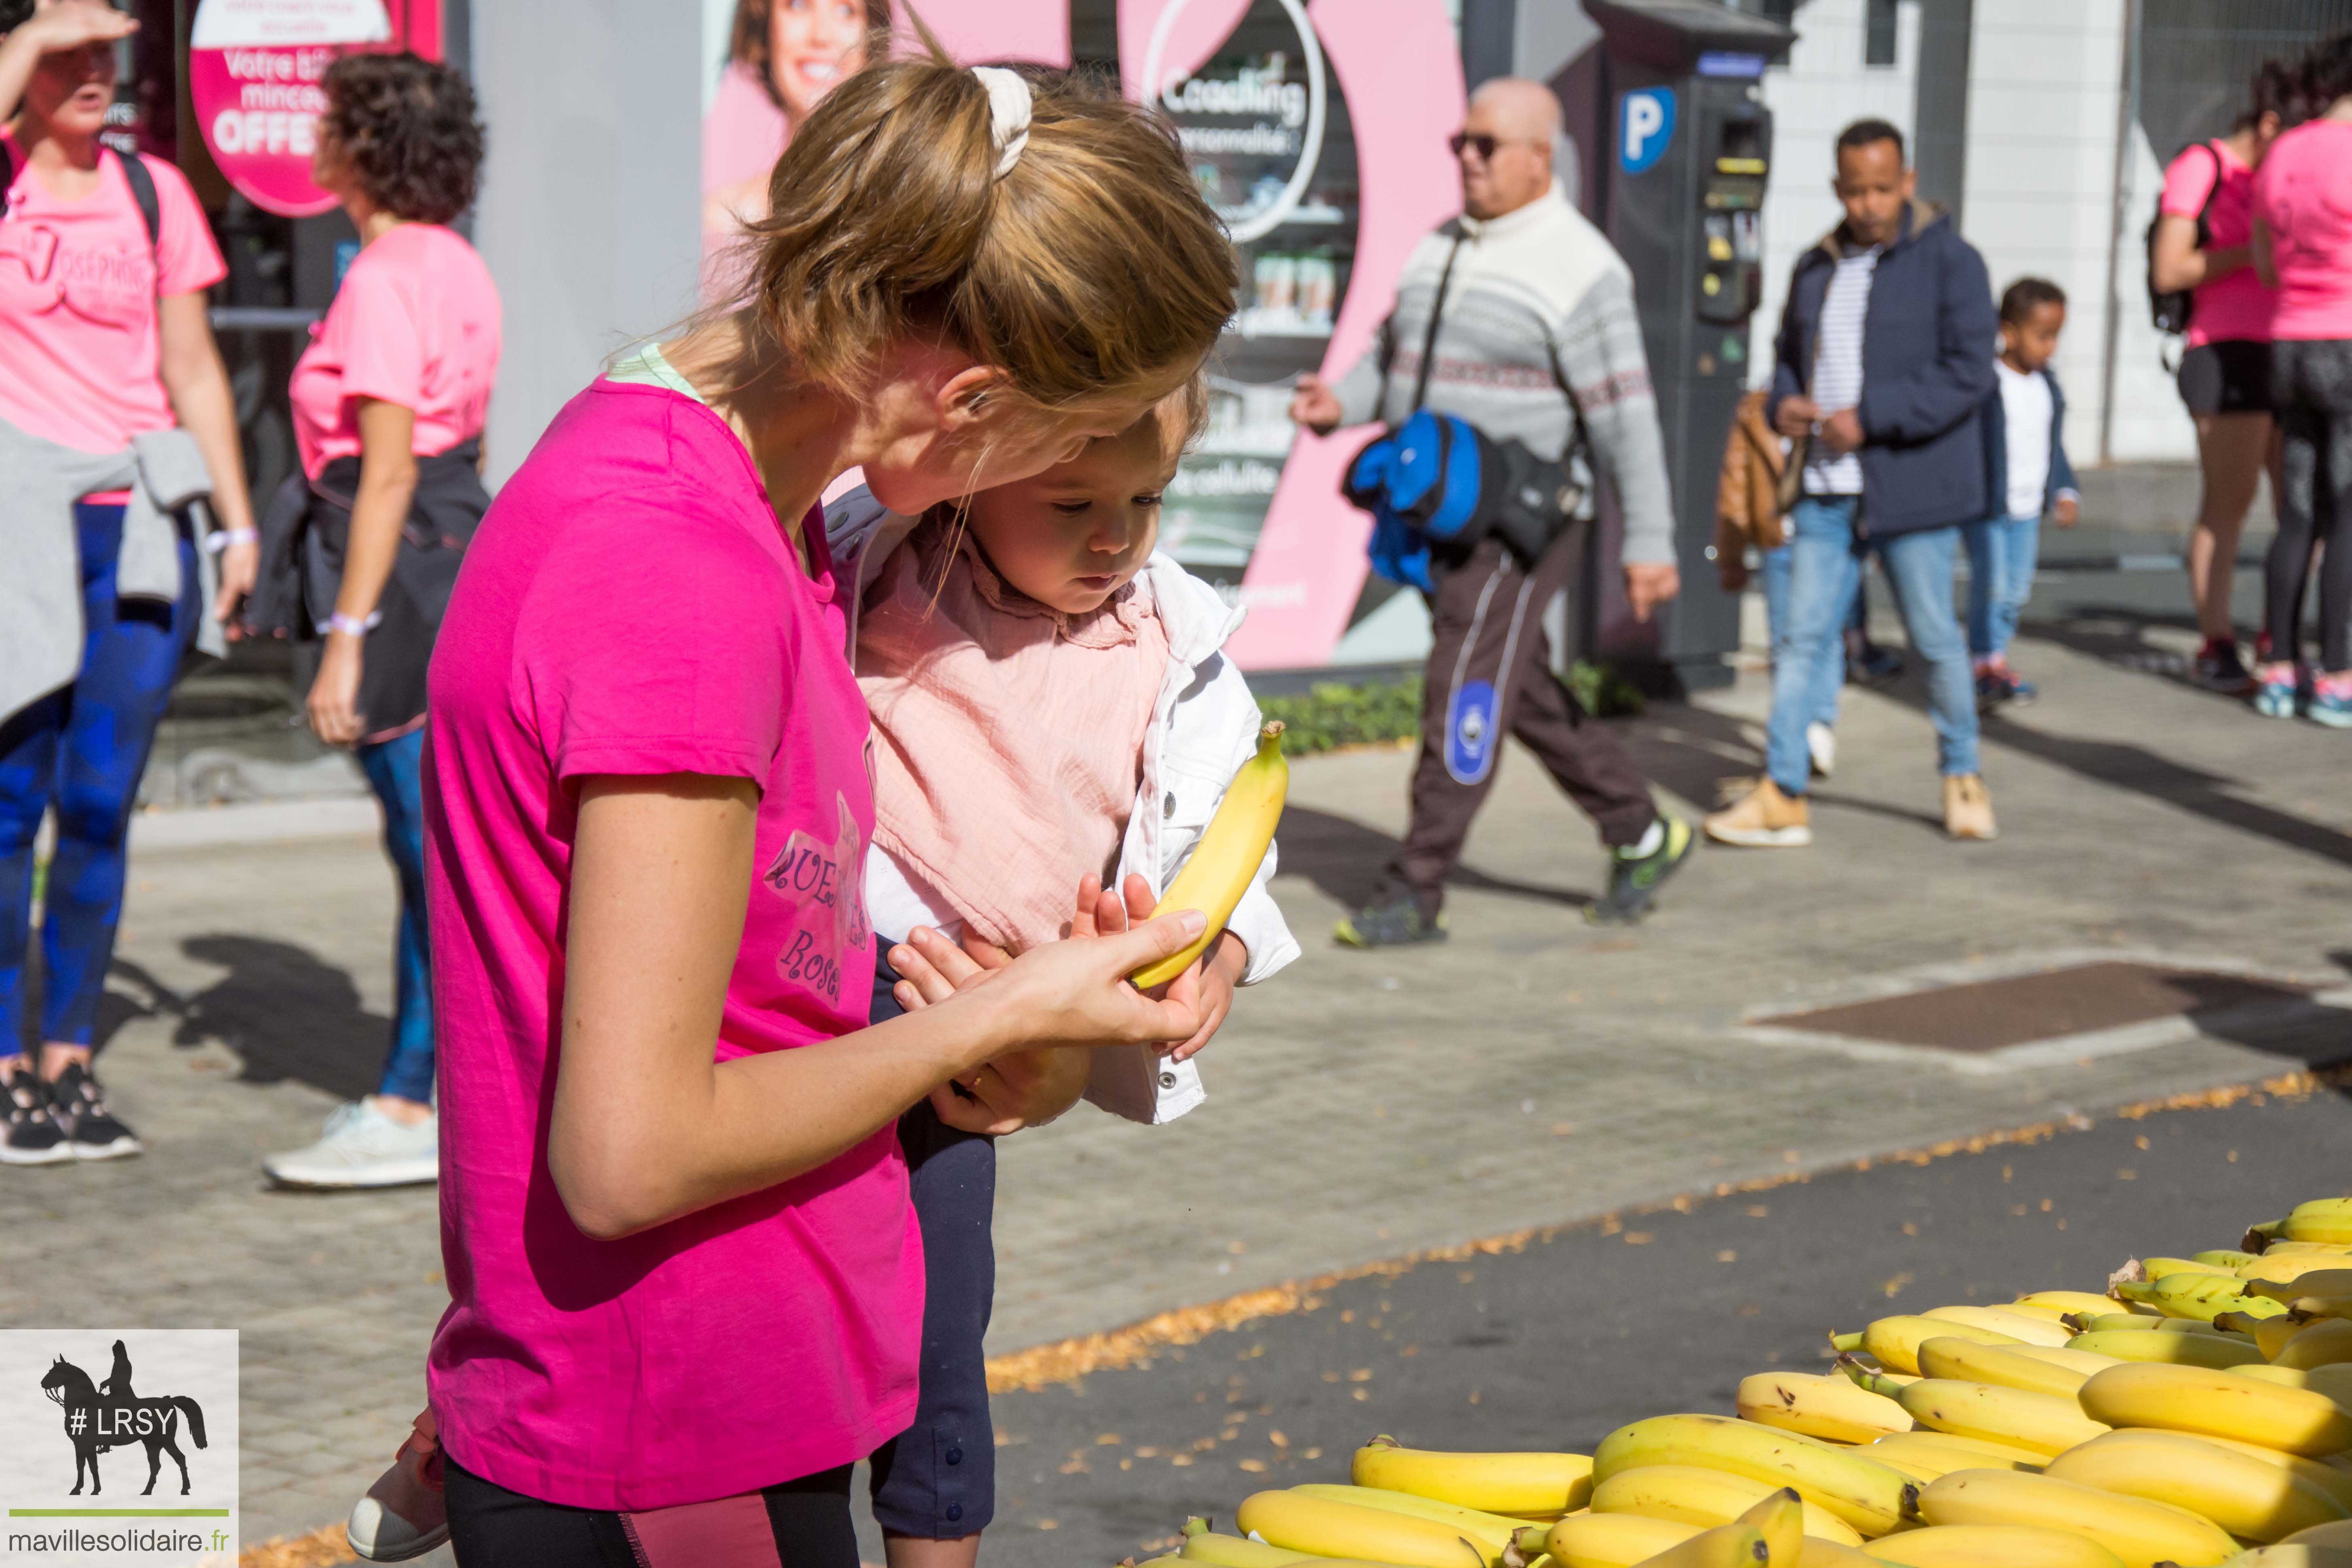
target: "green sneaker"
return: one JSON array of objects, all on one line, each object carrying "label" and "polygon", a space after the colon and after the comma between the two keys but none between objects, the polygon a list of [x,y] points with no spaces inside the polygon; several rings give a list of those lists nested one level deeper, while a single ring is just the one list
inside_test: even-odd
[{"label": "green sneaker", "polygon": [[1686,822],[1670,816],[1661,816],[1664,831],[1659,847],[1647,855],[1636,856],[1623,849],[1612,852],[1610,882],[1604,895],[1584,908],[1586,921],[1595,924],[1635,924],[1644,916],[1659,887],[1687,860],[1696,846],[1696,836]]},{"label": "green sneaker", "polygon": [[1433,921],[1424,921],[1416,901],[1409,897],[1386,904],[1370,906],[1336,922],[1333,934],[1340,944],[1359,949],[1365,949],[1445,941],[1449,937],[1442,912]]}]

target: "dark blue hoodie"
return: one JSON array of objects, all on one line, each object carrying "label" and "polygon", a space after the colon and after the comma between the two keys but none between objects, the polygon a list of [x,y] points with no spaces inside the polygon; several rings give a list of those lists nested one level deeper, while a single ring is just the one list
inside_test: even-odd
[{"label": "dark blue hoodie", "polygon": [[[1864,474],[1863,525],[1876,537],[1977,521],[1990,509],[1980,412],[1995,386],[1992,361],[1999,348],[1997,313],[1984,261],[1938,209],[1914,201],[1903,214],[1897,236],[1880,257],[1873,277],[1864,327],[1863,392],[1857,412],[1865,439],[1859,455]],[[1835,232],[1797,258],[1776,347],[1774,384],[1766,416],[1774,416],[1782,399],[1807,390],[1824,298],[1843,243]]]}]

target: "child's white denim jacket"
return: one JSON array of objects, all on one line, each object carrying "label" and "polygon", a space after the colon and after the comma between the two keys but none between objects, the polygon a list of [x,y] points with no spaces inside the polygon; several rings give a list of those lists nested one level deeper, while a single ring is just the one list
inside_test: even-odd
[{"label": "child's white denim jacket", "polygon": [[[1123,839],[1115,885],[1133,873],[1143,875],[1156,899],[1190,856],[1236,772],[1255,752],[1262,720],[1244,677],[1220,650],[1245,616],[1167,555],[1155,551],[1142,572],[1170,640],[1170,658],[1143,749],[1140,786]],[[1193,1109],[1206,1097],[1195,1059],[1175,1064],[1147,1046],[1097,1048],[1085,1098],[1101,1109],[1139,1122],[1164,1123]],[[849,619],[854,666],[857,609],[883,563],[913,529],[916,520],[889,512],[859,486],[824,507],[827,541],[835,565],[856,584]],[[1257,984],[1294,961],[1300,951],[1267,887],[1278,858],[1272,847],[1227,924],[1249,951],[1242,984]]]}]

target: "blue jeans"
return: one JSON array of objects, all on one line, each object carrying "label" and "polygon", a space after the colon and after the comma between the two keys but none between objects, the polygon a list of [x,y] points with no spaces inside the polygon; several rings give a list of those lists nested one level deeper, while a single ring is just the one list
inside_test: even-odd
[{"label": "blue jeans", "polygon": [[1934,529],[1863,542],[1854,533],[1857,498],[1808,496],[1792,510],[1787,637],[1776,648],[1773,701],[1768,733],[1767,772],[1785,795],[1803,795],[1811,775],[1805,728],[1820,711],[1829,672],[1842,672],[1843,627],[1860,580],[1863,551],[1874,550],[1894,589],[1914,654],[1926,668],[1930,716],[1938,738],[1939,771],[1948,777],[1979,772],[1973,673],[1953,604],[1958,527]]},{"label": "blue jeans", "polygon": [[1968,607],[1969,645],[1971,654],[1980,658],[2005,655],[2032,592],[2038,551],[2040,515],[2000,515],[1964,526],[1963,532],[1972,568]]},{"label": "blue jeans", "polygon": [[84,503],[74,509],[86,633],[81,668],[69,685],[42,697],[0,723],[0,1058],[15,1054],[24,1043],[25,970],[30,946],[34,841],[44,813],[54,805],[58,832],[44,899],[42,1042],[89,1046],[121,912],[128,827],[157,726],[164,712],[182,655],[194,632],[196,565],[192,543],[181,540],[184,591],[175,604],[120,599],[117,583],[123,506]]},{"label": "blue jeans", "polygon": [[[1788,605],[1793,544],[1787,543],[1759,552],[1761,583],[1768,616],[1768,632],[1773,650],[1776,671],[1784,652],[1782,645],[1790,626]],[[1842,633],[1830,653],[1835,666],[1816,689],[1822,700],[1811,721],[1834,727],[1837,721],[1840,698],[1844,677],[1844,640]],[[1858,619],[1863,607],[1858,574],[1852,616]]]},{"label": "blue jeans", "polygon": [[384,846],[396,871],[401,894],[395,952],[395,999],[392,1040],[377,1092],[422,1103],[432,1103],[435,1074],[435,1037],[425,879],[424,825],[420,771],[424,732],[422,727],[392,740],[357,747],[357,760],[384,811]]}]

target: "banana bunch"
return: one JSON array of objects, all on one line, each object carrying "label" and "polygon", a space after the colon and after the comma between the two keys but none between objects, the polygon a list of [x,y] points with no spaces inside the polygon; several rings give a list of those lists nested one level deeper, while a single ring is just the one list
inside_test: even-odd
[{"label": "banana bunch", "polygon": [[[1831,1337],[1839,1357],[1829,1373],[1761,1372],[1738,1384],[1735,1418],[1706,1414],[1654,1415],[1612,1431],[1590,1456],[1542,1451],[1461,1453],[1408,1448],[1385,1435],[1354,1452],[1347,1484],[1308,1484],[1246,1498],[1229,1536],[1192,1521],[1177,1552],[1143,1568],[2352,1568],[2352,1197],[2300,1204],[2284,1219],[2251,1229],[2239,1247],[2135,1259],[2108,1279],[2108,1291],[2038,1290],[1998,1305],[1957,1304],[1889,1316]],[[1263,839],[1220,847],[1237,896],[1264,851]],[[1280,802],[1278,743],[1271,732],[1261,749],[1275,791],[1253,822],[1269,833]],[[1178,880],[1166,902],[1202,902]]]},{"label": "banana bunch", "polygon": [[1153,910],[1153,918],[1179,910],[1200,910],[1208,919],[1202,935],[1179,952],[1138,970],[1129,977],[1139,988],[1149,989],[1179,977],[1215,942],[1255,875],[1272,842],[1286,795],[1289,771],[1279,743],[1286,726],[1279,721],[1264,725],[1255,754],[1237,771],[1197,844]]},{"label": "banana bunch", "polygon": [[1492,1513],[1530,1517],[1562,1514],[1585,1506],[1591,1495],[1592,1461],[1588,1456],[1554,1453],[1451,1453],[1408,1449],[1384,1434],[1353,1454],[1349,1479],[1358,1487],[1412,1494]]},{"label": "banana bunch", "polygon": [[1767,1373],[1751,1375],[1739,1384],[1734,1404],[1740,1419],[1835,1442],[1867,1443],[1891,1433],[1909,1431],[1915,1423],[1898,1404],[1842,1377],[1806,1373]]},{"label": "banana bunch", "polygon": [[2239,1550],[2228,1533],[2209,1520],[2174,1504],[2119,1494],[2050,1477],[2006,1470],[1958,1470],[1929,1484],[1920,1495],[1919,1512],[1929,1526],[2012,1525],[2064,1531],[2086,1538],[2118,1557],[2127,1568],[2149,1568],[2166,1561],[2185,1568],[2215,1568]]},{"label": "banana bunch", "polygon": [[[1885,1392],[1921,1425],[1941,1433],[1994,1442],[2043,1455],[2054,1455],[2105,1433],[2110,1426],[2091,1418],[2074,1396],[1956,1379],[1928,1377]],[[1866,1387],[1872,1386],[1873,1374],[1850,1363],[1850,1374]]]},{"label": "banana bunch", "polygon": [[1715,1415],[1694,1414],[1654,1417],[1622,1427],[1603,1440],[1593,1455],[1594,1495],[1613,1476],[1650,1466],[1678,1466],[1723,1471],[1775,1486],[1793,1488],[1804,1500],[1843,1521],[1865,1539],[1893,1531],[1916,1512],[1916,1483],[1898,1470],[1866,1457],[1864,1452],[1792,1432]]},{"label": "banana bunch", "polygon": [[2242,1246],[2248,1250],[2265,1254],[2279,1242],[2315,1243],[2334,1247],[2352,1247],[2352,1198],[2318,1199],[2299,1205],[2284,1219],[2250,1227]]}]

